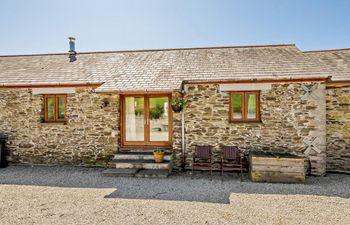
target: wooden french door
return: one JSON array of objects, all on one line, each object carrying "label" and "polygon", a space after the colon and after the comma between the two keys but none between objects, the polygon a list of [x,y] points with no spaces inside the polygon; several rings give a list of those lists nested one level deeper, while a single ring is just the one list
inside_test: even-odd
[{"label": "wooden french door", "polygon": [[143,95],[139,94],[140,95],[122,95],[122,108],[121,112],[122,118],[122,146],[171,146],[172,140],[172,113],[170,104],[171,100],[171,94],[147,94]]}]

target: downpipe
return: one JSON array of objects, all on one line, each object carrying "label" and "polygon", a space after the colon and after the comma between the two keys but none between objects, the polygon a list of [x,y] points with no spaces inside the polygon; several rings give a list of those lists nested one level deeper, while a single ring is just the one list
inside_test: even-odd
[{"label": "downpipe", "polygon": [[186,163],[185,146],[185,107],[184,107],[181,112],[182,116],[181,114],[182,119],[181,120],[182,124],[181,128],[182,130],[181,135],[182,141],[181,145],[182,143],[182,165],[181,165],[183,172],[185,169]]}]

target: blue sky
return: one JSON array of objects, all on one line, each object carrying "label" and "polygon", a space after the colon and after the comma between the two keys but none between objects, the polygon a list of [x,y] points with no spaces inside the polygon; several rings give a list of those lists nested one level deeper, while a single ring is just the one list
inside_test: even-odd
[{"label": "blue sky", "polygon": [[68,50],[68,36],[73,36],[77,38],[76,51],[95,51],[164,48],[240,45],[294,43],[303,50],[342,48],[350,47],[350,1],[346,0],[264,0],[247,0],[243,1],[227,0],[128,0],[121,1],[115,0],[76,1],[70,0],[51,1],[37,0],[0,0],[0,54],[15,54],[65,52]]}]

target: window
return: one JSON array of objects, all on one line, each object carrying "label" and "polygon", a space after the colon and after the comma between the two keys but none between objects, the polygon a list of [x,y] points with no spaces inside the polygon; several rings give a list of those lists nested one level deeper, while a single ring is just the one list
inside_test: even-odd
[{"label": "window", "polygon": [[66,121],[66,95],[44,95],[44,118],[45,122],[62,122]]},{"label": "window", "polygon": [[244,91],[242,92],[231,92],[230,95],[230,121],[233,122],[255,122],[260,121],[260,102],[259,91]]}]

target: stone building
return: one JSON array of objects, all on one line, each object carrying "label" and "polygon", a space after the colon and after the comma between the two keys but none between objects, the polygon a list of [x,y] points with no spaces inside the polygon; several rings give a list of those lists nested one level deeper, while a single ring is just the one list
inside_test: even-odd
[{"label": "stone building", "polygon": [[[221,145],[235,145],[245,151],[260,149],[274,151],[282,150],[307,155],[311,165],[312,174],[323,175],[328,171],[350,172],[350,50],[341,50],[302,52],[294,45],[280,45],[168,49],[131,51],[98,52],[26,55],[0,56],[0,132],[7,135],[7,158],[12,164],[105,166],[114,155],[127,150],[149,151],[159,148],[168,149],[173,168],[190,167],[195,144],[207,144],[213,146],[214,157],[218,158]],[[171,100],[181,97],[188,102],[181,114],[171,110]],[[310,151],[305,151],[311,145]]]},{"label": "stone building", "polygon": [[350,76],[350,49],[339,49],[335,50],[315,51],[305,52],[308,55],[317,59],[331,70],[332,74],[331,82],[327,82],[326,90],[327,135],[326,133],[327,145],[326,151],[327,157],[327,171],[342,172],[350,172],[350,82],[349,84]]}]

